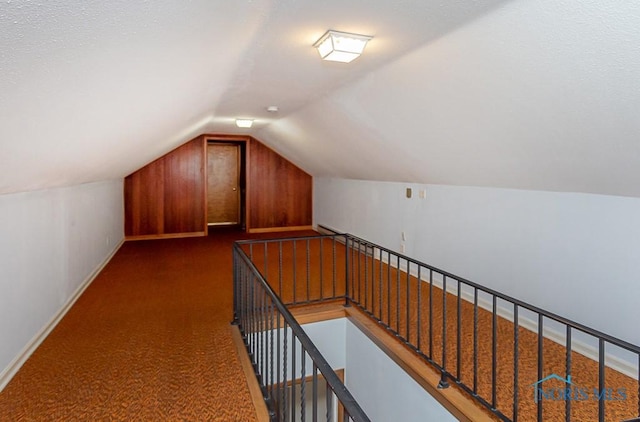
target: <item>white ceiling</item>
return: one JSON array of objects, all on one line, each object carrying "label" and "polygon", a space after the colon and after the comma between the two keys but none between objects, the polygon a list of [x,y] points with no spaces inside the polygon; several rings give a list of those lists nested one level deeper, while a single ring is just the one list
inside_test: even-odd
[{"label": "white ceiling", "polygon": [[[640,2],[589,0],[498,0],[486,1],[454,0],[322,0],[163,0],[145,1],[63,0],[43,2],[5,0],[0,6],[0,194],[122,177],[202,132],[238,133],[232,122],[236,116],[257,119],[251,133],[314,175],[323,176],[640,196]],[[322,62],[311,45],[327,28],[375,35],[362,57],[348,65]],[[276,115],[265,112],[269,104],[281,107]]]}]

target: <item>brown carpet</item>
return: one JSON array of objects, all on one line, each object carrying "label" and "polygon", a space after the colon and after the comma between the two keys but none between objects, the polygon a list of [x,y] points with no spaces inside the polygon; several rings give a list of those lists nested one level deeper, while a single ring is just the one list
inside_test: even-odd
[{"label": "brown carpet", "polygon": [[[127,242],[0,395],[0,420],[196,420],[255,421],[255,413],[230,334],[229,323],[232,317],[231,244],[240,234],[223,233],[206,238]],[[306,253],[307,241],[297,241],[295,252],[290,244],[280,250],[276,242],[266,250],[255,247],[253,253],[257,265],[287,302],[295,301],[326,298],[344,292],[344,247],[326,241],[309,243],[310,253]],[[414,341],[417,337],[417,280],[401,272],[399,290],[396,271],[361,255],[360,272],[354,274],[361,282],[356,288],[356,297],[374,313]],[[523,328],[519,328],[519,421],[535,421],[532,383],[537,381],[536,363],[537,335]],[[498,319],[497,405],[510,418],[514,393],[513,376],[513,324],[505,319]],[[618,421],[637,416],[638,389],[637,381],[607,368],[606,387],[627,389],[627,400],[606,402],[608,421]],[[491,398],[491,313],[479,310],[478,392]],[[461,323],[461,379],[472,386],[473,306],[462,301]],[[457,315],[456,297],[447,295],[447,366],[455,374]],[[573,353],[573,380],[582,387],[597,387],[597,364],[581,355]],[[545,339],[544,346],[544,374],[564,374],[565,348]],[[433,338],[434,360],[441,361],[442,290],[433,288]],[[572,402],[572,421],[597,421],[597,401]],[[544,401],[543,421],[564,421],[564,402]],[[421,306],[421,347],[428,349],[428,297],[423,284]],[[388,297],[392,306],[379,308],[379,299]],[[280,237],[292,234],[273,234],[268,237]],[[365,287],[365,277],[372,281]]]},{"label": "brown carpet", "polygon": [[231,243],[238,237],[247,235],[227,232],[199,238],[127,242],[123,246],[52,332],[0,394],[0,421],[140,420],[159,421],[179,420],[200,421],[255,421],[255,412],[231,337],[230,324],[232,316]]}]

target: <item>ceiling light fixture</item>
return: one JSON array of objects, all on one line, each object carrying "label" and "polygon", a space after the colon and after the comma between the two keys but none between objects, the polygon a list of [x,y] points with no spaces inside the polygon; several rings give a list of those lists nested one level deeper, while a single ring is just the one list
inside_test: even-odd
[{"label": "ceiling light fixture", "polygon": [[249,119],[236,119],[236,123],[237,127],[242,128],[251,128],[253,123],[253,120]]},{"label": "ceiling light fixture", "polygon": [[323,60],[343,62],[348,63],[360,56],[369,40],[374,37],[348,33],[331,30],[328,30],[314,45]]}]

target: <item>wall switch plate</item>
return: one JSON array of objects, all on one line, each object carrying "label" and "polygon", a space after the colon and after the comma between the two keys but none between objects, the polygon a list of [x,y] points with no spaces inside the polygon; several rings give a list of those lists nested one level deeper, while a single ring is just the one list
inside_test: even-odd
[{"label": "wall switch plate", "polygon": [[410,188],[406,188],[406,196],[407,198],[411,198],[412,196],[412,189]]},{"label": "wall switch plate", "polygon": [[419,198],[422,199],[426,199],[426,189],[423,189],[419,190]]}]

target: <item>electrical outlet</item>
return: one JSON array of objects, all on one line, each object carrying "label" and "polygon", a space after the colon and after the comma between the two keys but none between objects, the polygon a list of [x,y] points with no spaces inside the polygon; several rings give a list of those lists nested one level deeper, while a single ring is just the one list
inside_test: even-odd
[{"label": "electrical outlet", "polygon": [[405,252],[405,244],[403,243],[401,243],[400,250],[400,252],[404,254]]}]

